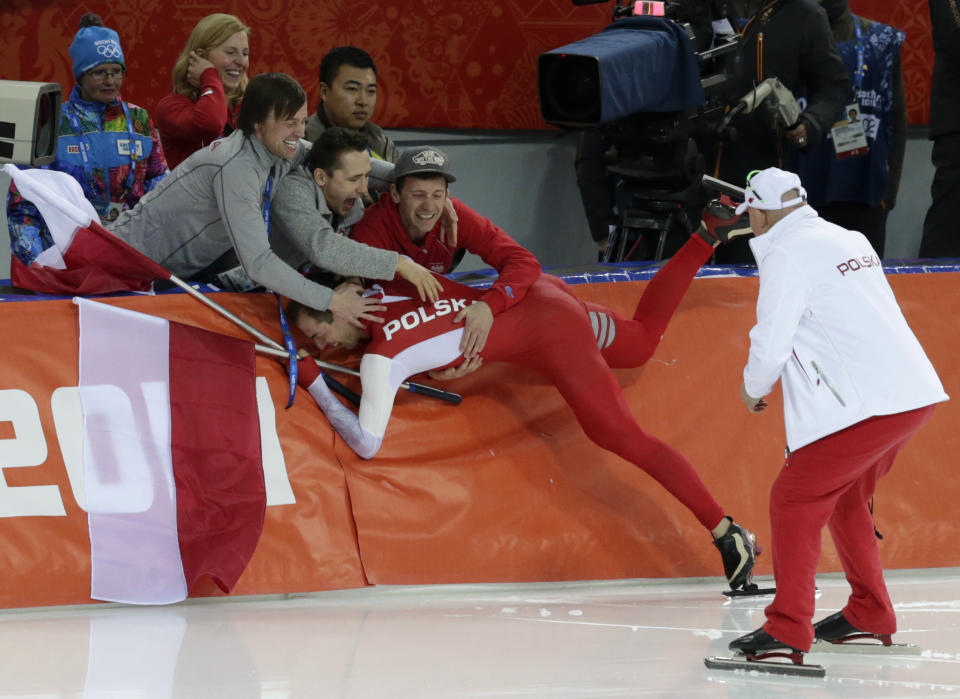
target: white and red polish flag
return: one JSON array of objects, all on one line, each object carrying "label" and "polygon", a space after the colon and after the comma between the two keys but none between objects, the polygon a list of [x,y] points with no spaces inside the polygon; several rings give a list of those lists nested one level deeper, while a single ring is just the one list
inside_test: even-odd
[{"label": "white and red polish flag", "polygon": [[11,282],[15,287],[53,294],[94,294],[121,291],[148,291],[154,279],[170,279],[170,272],[104,228],[95,209],[85,197],[79,183],[69,174],[53,170],[35,169],[21,170],[10,163],[2,168],[13,180],[21,195],[37,207],[53,238],[54,245],[44,251],[29,265],[25,265],[14,255],[11,259]]},{"label": "white and red polish flag", "polygon": [[227,593],[232,589],[252,556],[262,531],[266,503],[255,387],[254,344],[212,332],[98,302],[76,298],[80,311],[79,390],[83,416],[84,491],[91,547],[91,598],[135,604],[166,604],[185,599],[196,580],[206,573]]}]

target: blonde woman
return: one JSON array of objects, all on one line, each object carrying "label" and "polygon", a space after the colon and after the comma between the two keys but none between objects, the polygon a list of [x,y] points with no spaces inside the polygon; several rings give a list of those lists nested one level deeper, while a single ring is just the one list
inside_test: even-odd
[{"label": "blonde woman", "polygon": [[248,82],[250,28],[233,15],[218,13],[202,18],[194,28],[173,69],[173,92],[161,100],[157,106],[157,123],[169,167],[174,168],[191,154],[214,140],[230,134],[236,127],[239,106]]}]

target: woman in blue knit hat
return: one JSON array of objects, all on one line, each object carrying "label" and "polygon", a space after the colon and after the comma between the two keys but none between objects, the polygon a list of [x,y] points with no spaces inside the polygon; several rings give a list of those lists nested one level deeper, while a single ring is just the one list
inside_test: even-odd
[{"label": "woman in blue knit hat", "polygon": [[[76,84],[62,107],[56,160],[48,167],[71,174],[81,185],[87,198],[105,222],[115,219],[121,211],[132,208],[144,194],[154,188],[168,171],[157,132],[146,110],[121,100],[120,92],[126,73],[125,60],[118,33],[104,26],[99,16],[89,13],[80,18],[80,27],[69,49]],[[53,241],[35,207],[21,198],[12,184],[7,206],[12,251],[26,266]]]}]

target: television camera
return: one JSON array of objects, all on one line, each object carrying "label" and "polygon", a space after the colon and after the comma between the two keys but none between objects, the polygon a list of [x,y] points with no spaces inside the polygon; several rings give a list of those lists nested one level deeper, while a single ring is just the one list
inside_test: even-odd
[{"label": "television camera", "polygon": [[60,118],[61,90],[59,83],[46,83],[0,80],[0,164],[12,162],[20,165],[37,166],[52,163],[56,156],[57,137]]},{"label": "television camera", "polygon": [[[548,123],[565,128],[591,129],[600,132],[608,171],[618,179],[616,195],[618,218],[607,243],[604,261],[660,258],[672,254],[691,234],[709,197],[703,178],[705,172],[704,145],[735,138],[730,122],[735,114],[752,111],[763,102],[775,120],[795,119],[799,111],[789,92],[766,81],[741,99],[731,93],[733,65],[740,39],[729,19],[713,8],[715,3],[692,0],[670,3],[616,0],[611,24],[597,34],[538,56],[538,90],[542,116]],[[595,4],[609,0],[573,0],[576,5]],[[729,27],[729,33],[715,33],[714,28]]]}]

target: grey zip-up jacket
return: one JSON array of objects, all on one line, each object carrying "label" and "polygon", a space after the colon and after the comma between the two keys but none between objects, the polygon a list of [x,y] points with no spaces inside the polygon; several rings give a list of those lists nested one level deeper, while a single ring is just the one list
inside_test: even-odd
[{"label": "grey zip-up jacket", "polygon": [[263,198],[268,175],[273,171],[273,193],[286,173],[304,161],[308,146],[302,140],[294,159],[287,160],[273,155],[258,138],[238,131],[192,154],[132,209],[122,214],[108,227],[113,233],[180,277],[189,279],[208,267],[233,247],[248,278],[267,288],[314,308],[326,309],[331,297],[330,290],[305,278],[272,250],[263,213]]},{"label": "grey zip-up jacket", "polygon": [[[298,268],[307,262],[344,276],[358,276],[370,279],[394,279],[399,255],[395,252],[376,248],[351,240],[347,236],[351,227],[362,218],[364,211],[363,203],[358,199],[349,213],[334,228],[333,217],[322,191],[304,166],[298,166],[281,180],[272,198],[272,234],[271,243],[276,253],[292,267]],[[327,308],[327,304],[312,307],[322,310]]]}]

